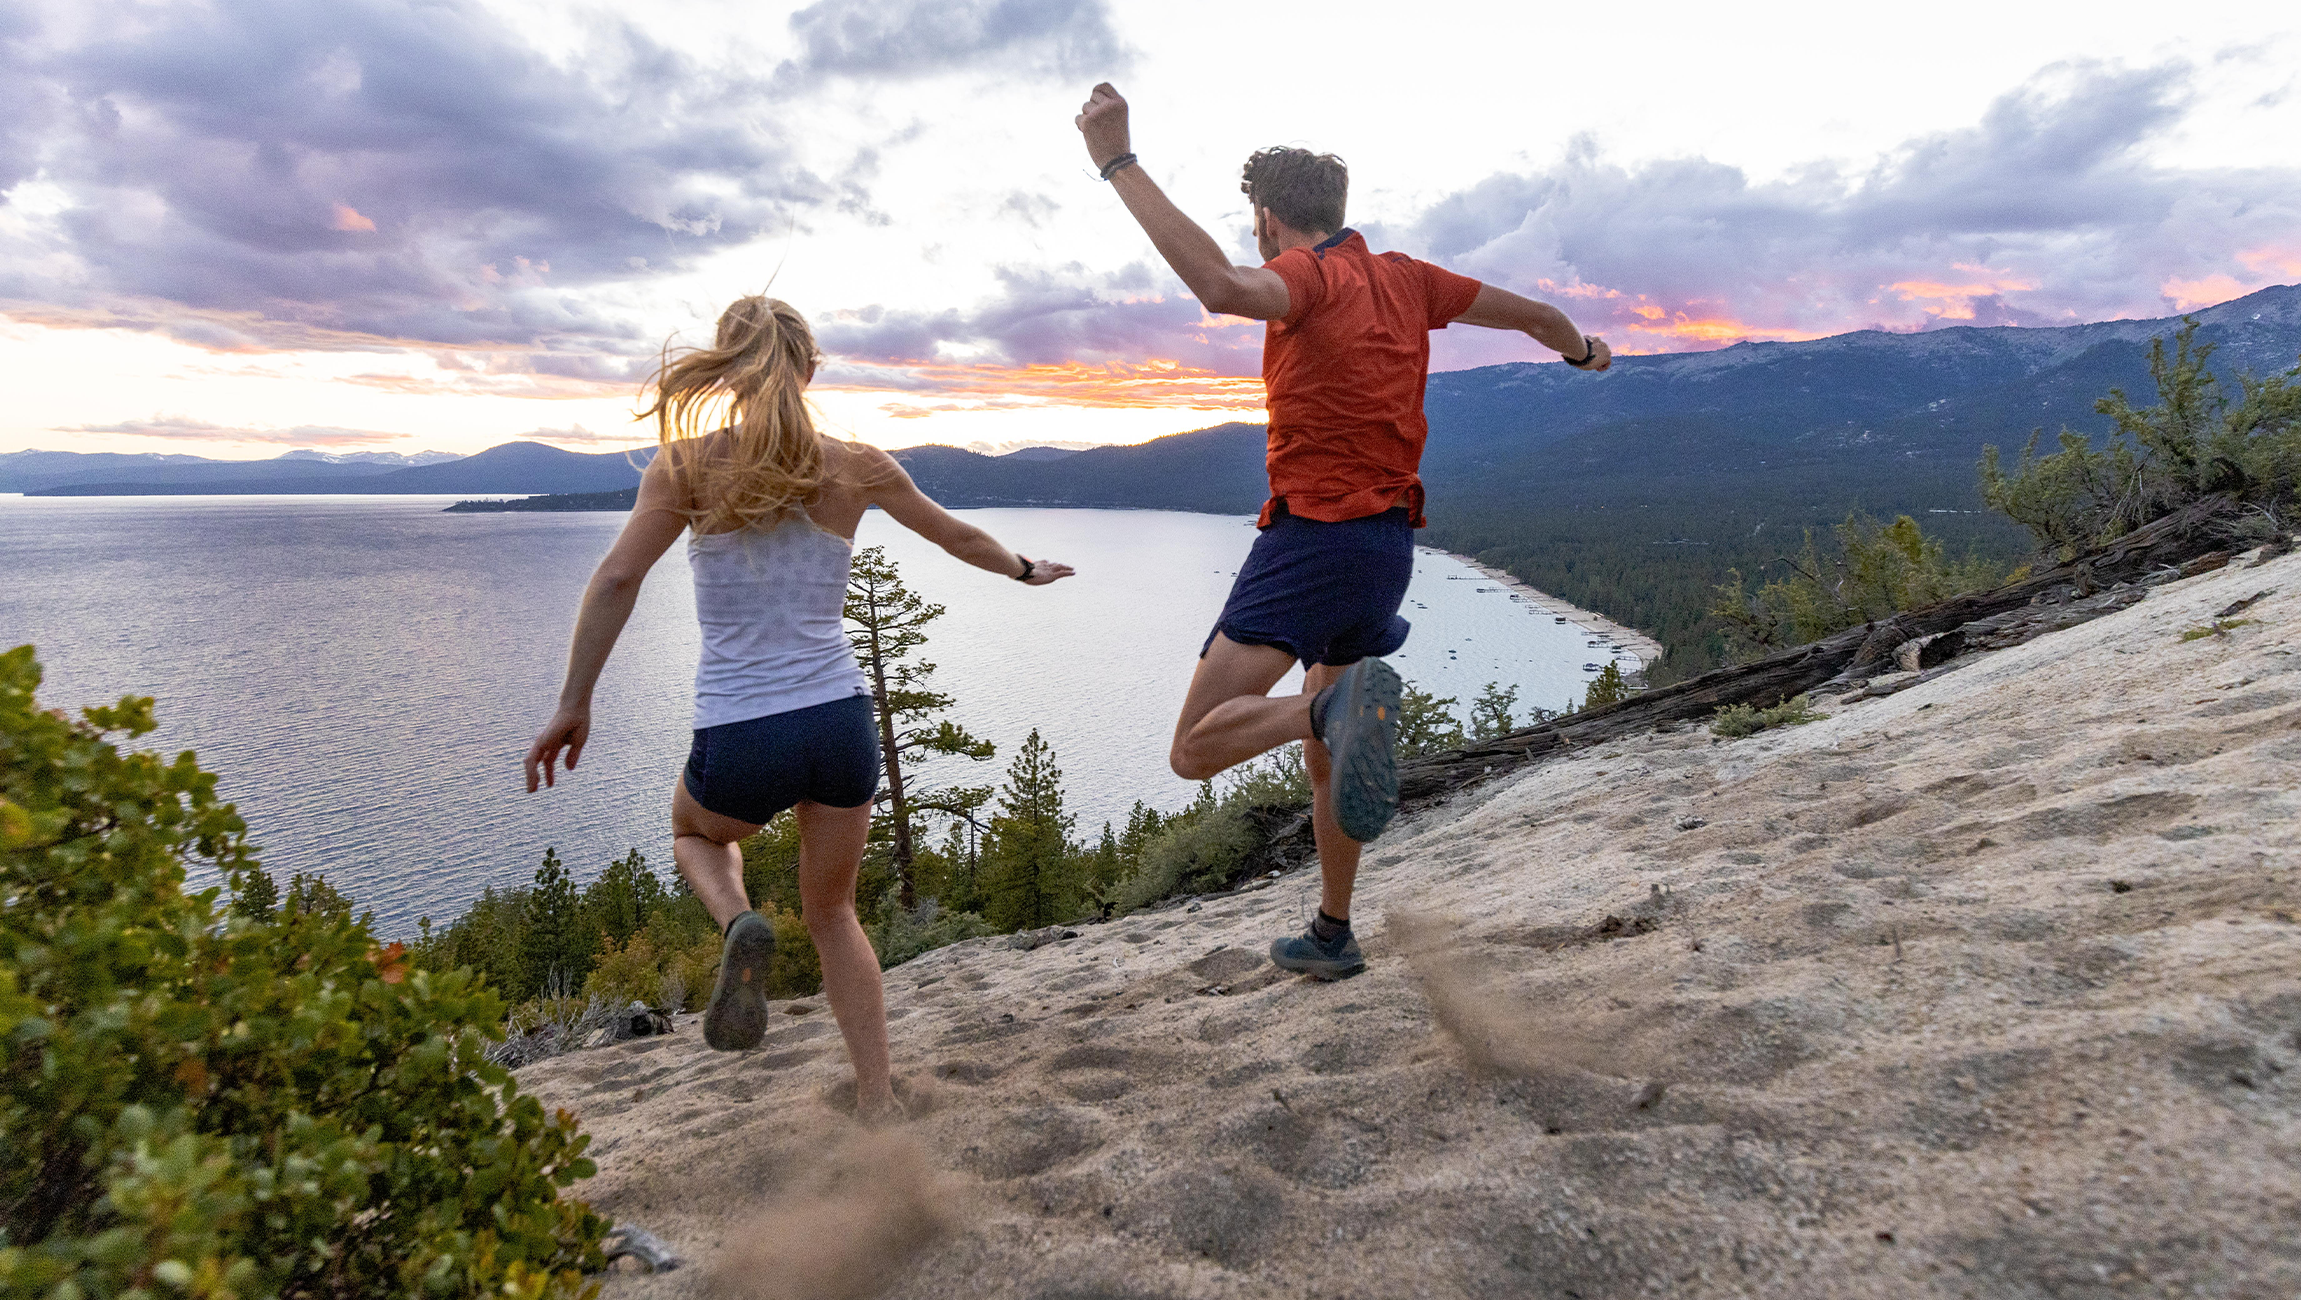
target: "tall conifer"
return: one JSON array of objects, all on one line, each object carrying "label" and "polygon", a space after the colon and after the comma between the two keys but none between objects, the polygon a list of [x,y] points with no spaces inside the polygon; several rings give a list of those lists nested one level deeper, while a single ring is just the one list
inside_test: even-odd
[{"label": "tall conifer", "polygon": [[1068,839],[1075,818],[1064,811],[1060,769],[1055,765],[1053,753],[1035,728],[1015,755],[1000,795],[999,810],[991,821],[986,849],[986,919],[1002,930],[1029,929],[1058,923],[1076,902],[1075,853]]},{"label": "tall conifer", "polygon": [[908,589],[882,547],[870,547],[856,553],[852,564],[845,610],[849,637],[871,687],[879,727],[892,832],[892,857],[902,906],[916,907],[912,818],[916,794],[908,787],[906,763],[913,755],[942,754],[986,761],[996,749],[940,715],[954,703],[953,698],[926,685],[937,665],[911,656],[927,639],[924,627],[945,613],[945,607],[929,602]]}]

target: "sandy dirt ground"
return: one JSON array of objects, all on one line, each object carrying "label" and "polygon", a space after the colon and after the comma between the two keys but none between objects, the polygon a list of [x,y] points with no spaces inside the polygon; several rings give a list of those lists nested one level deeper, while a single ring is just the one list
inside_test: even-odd
[{"label": "sandy dirt ground", "polygon": [[[2170,584],[2134,607],[1798,727],[1722,742],[1698,727],[1608,744],[1494,780],[1401,822],[1370,850],[1357,913],[1370,971],[1338,985],[1281,977],[1262,952],[1315,904],[1309,872],[1097,926],[1026,952],[989,940],[934,953],[887,975],[896,1057],[917,1114],[890,1130],[865,1134],[842,1111],[843,1048],[818,998],[790,1004],[758,1051],[710,1054],[690,1018],[672,1035],[564,1057],[522,1072],[531,1090],[583,1117],[601,1167],[586,1191],[608,1213],[654,1230],[693,1262],[675,1273],[610,1277],[607,1296],[1135,1297],[2104,1296],[2301,1295],[2301,555]],[[2229,603],[2265,591],[2243,627],[2183,642]]]}]

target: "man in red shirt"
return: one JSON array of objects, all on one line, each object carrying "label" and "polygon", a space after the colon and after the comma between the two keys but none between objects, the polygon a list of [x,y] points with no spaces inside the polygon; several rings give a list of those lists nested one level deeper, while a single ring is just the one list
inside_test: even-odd
[{"label": "man in red shirt", "polygon": [[[1423,525],[1419,460],[1428,429],[1422,411],[1431,330],[1461,323],[1523,332],[1582,370],[1608,369],[1610,351],[1556,308],[1395,253],[1375,254],[1342,222],[1348,175],[1340,159],[1285,147],[1252,154],[1243,174],[1263,266],[1234,266],[1207,234],[1169,201],[1130,153],[1127,103],[1108,83],[1096,86],[1077,119],[1092,160],[1206,311],[1264,320],[1270,498],[1262,509],[1257,540],[1203,649],[1175,733],[1170,760],[1178,776],[1200,781],[1288,742],[1304,741],[1322,876],[1321,909],[1306,935],[1274,941],[1271,958],[1284,968],[1336,980],[1364,969],[1348,912],[1362,843],[1377,837],[1396,809],[1395,727],[1402,682],[1381,658],[1402,646],[1409,626],[1398,614],[1412,569],[1412,530]],[[1303,694],[1272,699],[1268,694],[1298,659],[1307,673]]]}]

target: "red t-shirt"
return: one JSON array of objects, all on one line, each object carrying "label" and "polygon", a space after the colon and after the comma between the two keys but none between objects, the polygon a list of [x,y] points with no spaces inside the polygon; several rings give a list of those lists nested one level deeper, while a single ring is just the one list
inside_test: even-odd
[{"label": "red t-shirt", "polygon": [[1424,524],[1418,465],[1428,431],[1422,405],[1429,360],[1429,334],[1469,310],[1481,283],[1396,252],[1374,255],[1359,234],[1347,229],[1313,248],[1289,249],[1265,265],[1284,279],[1290,298],[1288,316],[1268,322],[1263,363],[1269,417],[1267,463],[1272,496],[1261,511],[1260,526],[1269,526],[1281,501],[1290,514],[1335,523],[1380,513],[1404,497],[1416,528]]}]

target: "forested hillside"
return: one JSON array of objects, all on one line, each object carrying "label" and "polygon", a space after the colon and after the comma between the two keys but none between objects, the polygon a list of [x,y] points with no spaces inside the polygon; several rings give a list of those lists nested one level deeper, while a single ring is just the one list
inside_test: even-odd
[{"label": "forested hillside", "polygon": [[[1907,512],[1951,549],[2011,559],[2027,547],[2024,533],[1982,509],[1975,468],[1986,443],[2016,454],[2034,430],[2108,433],[2093,402],[2118,387],[2143,404],[2153,401],[2147,346],[2180,326],[2171,318],[2050,328],[1951,328],[1908,336],[1869,331],[1800,343],[1739,344],[1716,352],[1619,358],[1612,373],[1588,376],[1554,363],[1503,365],[1431,376],[1426,403],[1432,430],[1423,468],[1430,495],[1428,543],[1501,565],[1545,590],[1656,634],[1669,649],[1661,680],[1712,667],[1723,649],[1704,616],[1712,588],[1733,568],[1755,579],[1800,547],[1805,530],[1835,524],[1856,509],[1883,518]],[[1261,428],[1230,424],[1132,447],[1099,449],[1052,461],[986,457],[930,446],[898,453],[926,489],[953,504],[1121,506],[1247,512],[1263,497]],[[2198,313],[2200,342],[2215,346],[2214,371],[2287,371],[2301,355],[2301,289],[2280,286]]]}]

